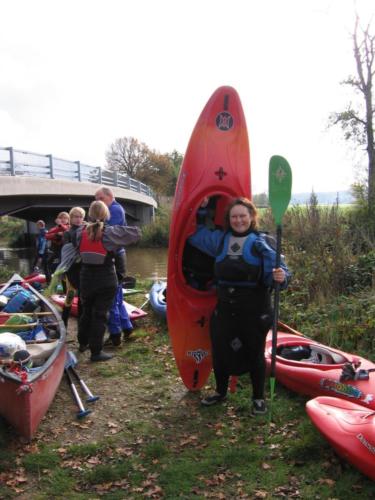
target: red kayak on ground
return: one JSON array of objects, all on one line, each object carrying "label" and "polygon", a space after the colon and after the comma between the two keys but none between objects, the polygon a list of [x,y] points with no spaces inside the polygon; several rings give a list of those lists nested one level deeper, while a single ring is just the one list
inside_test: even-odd
[{"label": "red kayak on ground", "polygon": [[[125,301],[123,301],[129,315],[130,320],[133,321],[143,317],[147,316],[147,312],[146,312],[139,308]],[[52,294],[51,299],[57,306],[63,307],[65,300],[65,295],[61,294]],[[78,314],[78,300],[76,296],[73,300],[71,311],[71,315],[77,318]]]},{"label": "red kayak on ground", "polygon": [[212,369],[211,346],[209,336],[209,321],[216,302],[216,295],[212,285],[214,260],[190,246],[187,242],[188,237],[195,232],[197,212],[204,199],[210,198],[207,212],[206,223],[209,227],[222,227],[226,205],[234,198],[240,196],[250,197],[250,162],[248,136],[245,118],[238,94],[232,87],[225,86],[217,89],[206,104],[195,126],[186,152],[177,183],[171,221],[168,260],[168,298],[167,317],[169,333],[177,366],[184,383],[189,390],[199,390],[206,382]]},{"label": "red kayak on ground", "polygon": [[308,401],[306,405],[306,410],[312,422],[340,456],[346,460],[363,473],[373,480],[375,480],[375,412],[353,402],[344,400],[334,397],[326,397],[322,396]]},{"label": "red kayak on ground", "polygon": [[[359,356],[351,354],[326,346],[306,337],[280,322],[277,337],[276,378],[282,385],[295,392],[313,397],[322,396],[333,396],[351,401],[370,409],[375,410],[375,364]],[[267,335],[265,353],[268,372],[270,372],[272,347],[272,332]]]},{"label": "red kayak on ground", "polygon": [[23,282],[31,284],[36,283],[45,284],[46,282],[46,275],[38,272],[33,272],[35,273],[32,273],[23,278]]}]

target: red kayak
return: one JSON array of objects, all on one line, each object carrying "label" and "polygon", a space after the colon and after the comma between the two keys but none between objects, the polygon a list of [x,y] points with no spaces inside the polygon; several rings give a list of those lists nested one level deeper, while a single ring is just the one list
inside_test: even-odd
[{"label": "red kayak", "polygon": [[209,227],[222,227],[223,223],[225,208],[232,199],[239,196],[250,197],[250,161],[248,136],[245,118],[238,94],[232,87],[225,86],[217,89],[206,104],[192,133],[177,182],[171,221],[168,260],[168,298],[167,317],[169,333],[177,366],[184,383],[189,390],[199,390],[206,382],[212,369],[211,350],[209,335],[209,321],[216,302],[216,295],[212,285],[214,260],[190,246],[187,242],[188,237],[195,232],[197,211],[205,198],[210,198],[206,223]]},{"label": "red kayak", "polygon": [[23,282],[26,283],[32,284],[34,283],[38,283],[42,284],[46,283],[46,278],[45,274],[42,274],[38,272],[35,272],[23,278]]},{"label": "red kayak", "polygon": [[[125,301],[123,301],[129,315],[130,320],[133,321],[146,316],[148,314],[141,309],[134,306]],[[59,294],[52,294],[51,299],[57,306],[63,307],[65,300],[65,295]],[[78,314],[78,301],[77,297],[75,297],[72,304],[71,315],[77,318]]]},{"label": "red kayak", "polygon": [[[355,402],[369,409],[375,410],[375,364],[359,356],[351,354],[326,346],[304,336],[286,325],[279,323],[279,330],[277,336],[276,378],[282,385],[295,392],[313,397],[322,396],[333,396]],[[267,335],[265,353],[268,372],[270,372],[272,347],[272,332]]]},{"label": "red kayak", "polygon": [[[29,286],[24,289],[20,285],[25,286],[20,276],[14,275],[8,283],[1,288],[0,294],[10,293],[12,303],[20,305],[20,312],[32,309],[34,312],[29,312],[27,317],[34,319],[31,325],[16,329],[8,326],[9,332],[21,336],[19,329],[27,330],[26,334],[30,333],[30,328],[39,327],[46,331],[46,340],[31,344],[26,344],[27,351],[31,357],[34,366],[27,370],[21,370],[18,365],[12,362],[12,358],[4,349],[4,340],[0,338],[0,344],[2,344],[0,364],[0,415],[6,419],[19,434],[28,440],[32,438],[41,420],[46,413],[54,397],[60,383],[64,370],[66,351],[66,330],[55,307],[33,288]],[[15,317],[15,313],[0,312],[0,322],[5,328],[8,320]],[[50,327],[54,335],[48,339]],[[16,290],[15,294],[11,293],[11,287]]]},{"label": "red kayak", "polygon": [[375,412],[353,402],[331,397],[322,396],[308,401],[306,405],[306,410],[312,422],[335,450],[338,454],[371,479],[375,481]]},{"label": "red kayak", "polygon": [[[37,273],[39,272],[35,272],[23,278],[21,278],[21,284],[32,284],[30,285],[37,284],[42,285],[46,283],[46,278],[45,274]],[[2,283],[0,286],[5,286],[6,283]]]}]

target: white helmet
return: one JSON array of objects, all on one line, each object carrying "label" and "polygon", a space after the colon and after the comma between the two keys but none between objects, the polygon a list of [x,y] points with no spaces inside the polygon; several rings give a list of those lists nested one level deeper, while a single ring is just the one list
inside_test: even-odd
[{"label": "white helmet", "polygon": [[0,333],[0,358],[7,358],[12,357],[15,352],[19,350],[26,350],[26,344],[24,340],[18,335],[13,333],[7,332],[3,332],[5,333]]}]

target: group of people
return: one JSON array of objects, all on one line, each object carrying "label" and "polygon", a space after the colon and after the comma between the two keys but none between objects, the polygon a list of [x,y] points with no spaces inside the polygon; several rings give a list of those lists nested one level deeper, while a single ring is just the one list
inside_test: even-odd
[{"label": "group of people", "polygon": [[[62,314],[63,322],[67,323],[74,296],[78,295],[78,339],[80,352],[91,350],[91,362],[106,361],[113,357],[102,349],[104,344],[120,346],[122,334],[126,340],[132,332],[133,327],[123,302],[122,285],[126,273],[125,251],[124,247],[138,241],[141,233],[139,227],[126,225],[125,211],[121,205],[116,201],[112,190],[105,186],[98,189],[88,211],[88,221],[85,223],[85,210],[80,207],[73,207],[69,213],[61,212],[56,219],[56,226],[47,232],[43,221],[38,221],[39,233],[37,240],[37,257],[43,264],[42,239],[50,240],[54,258],[49,257],[48,280],[59,265],[64,246],[68,244],[75,250],[75,257],[66,269],[64,280],[65,284],[66,298]],[[110,334],[105,343],[104,337],[107,326]]]},{"label": "group of people", "polygon": [[[188,240],[191,245],[214,259],[214,282],[217,293],[217,303],[210,320],[210,332],[214,373],[216,382],[216,391],[202,400],[203,406],[210,406],[221,402],[226,398],[230,376],[249,373],[252,386],[252,414],[264,414],[266,410],[264,391],[265,387],[266,366],[264,352],[266,335],[272,325],[273,319],[271,292],[276,282],[282,290],[287,287],[290,276],[289,270],[282,259],[280,267],[276,268],[276,251],[258,227],[258,213],[254,204],[247,198],[237,198],[231,202],[226,211],[224,227],[216,229],[201,223],[202,217],[197,217],[197,230]],[[136,227],[127,226],[123,208],[115,201],[112,190],[104,186],[95,193],[96,200],[91,204],[88,214],[88,223],[83,222],[84,210],[75,206],[69,213],[69,221],[60,214],[57,219],[57,226],[46,234],[47,239],[54,235],[56,249],[58,245],[57,237],[61,237],[62,242],[75,242],[80,254],[80,263],[71,267],[67,273],[68,289],[79,290],[81,309],[78,322],[79,351],[83,352],[89,347],[92,361],[106,361],[112,356],[103,351],[103,339],[107,324],[110,335],[108,341],[115,346],[121,344],[121,333],[126,339],[133,329],[123,304],[121,283],[125,275],[125,246],[137,242],[140,237],[140,230]],[[209,198],[202,201],[200,212],[207,206]]]}]

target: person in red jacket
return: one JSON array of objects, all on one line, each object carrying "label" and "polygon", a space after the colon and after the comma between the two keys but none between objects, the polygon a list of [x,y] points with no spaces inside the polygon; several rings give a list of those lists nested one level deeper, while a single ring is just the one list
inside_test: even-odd
[{"label": "person in red jacket", "polygon": [[114,261],[116,253],[119,249],[138,241],[141,233],[139,227],[125,226],[109,226],[106,222],[110,217],[109,209],[103,201],[93,201],[90,206],[88,214],[89,222],[85,227],[77,229],[77,242],[81,259],[80,282],[80,292],[82,312],[78,322],[78,331],[79,351],[84,352],[89,346],[91,353],[91,362],[108,361],[113,356],[102,351],[104,334],[106,329],[108,313],[115,296],[118,285],[118,280]]},{"label": "person in red jacket", "polygon": [[66,212],[60,212],[55,220],[56,226],[50,229],[46,234],[46,238],[50,243],[49,255],[48,262],[48,266],[49,276],[52,276],[58,265],[60,261],[61,257],[61,251],[63,244],[63,233],[69,229],[69,214]]}]

